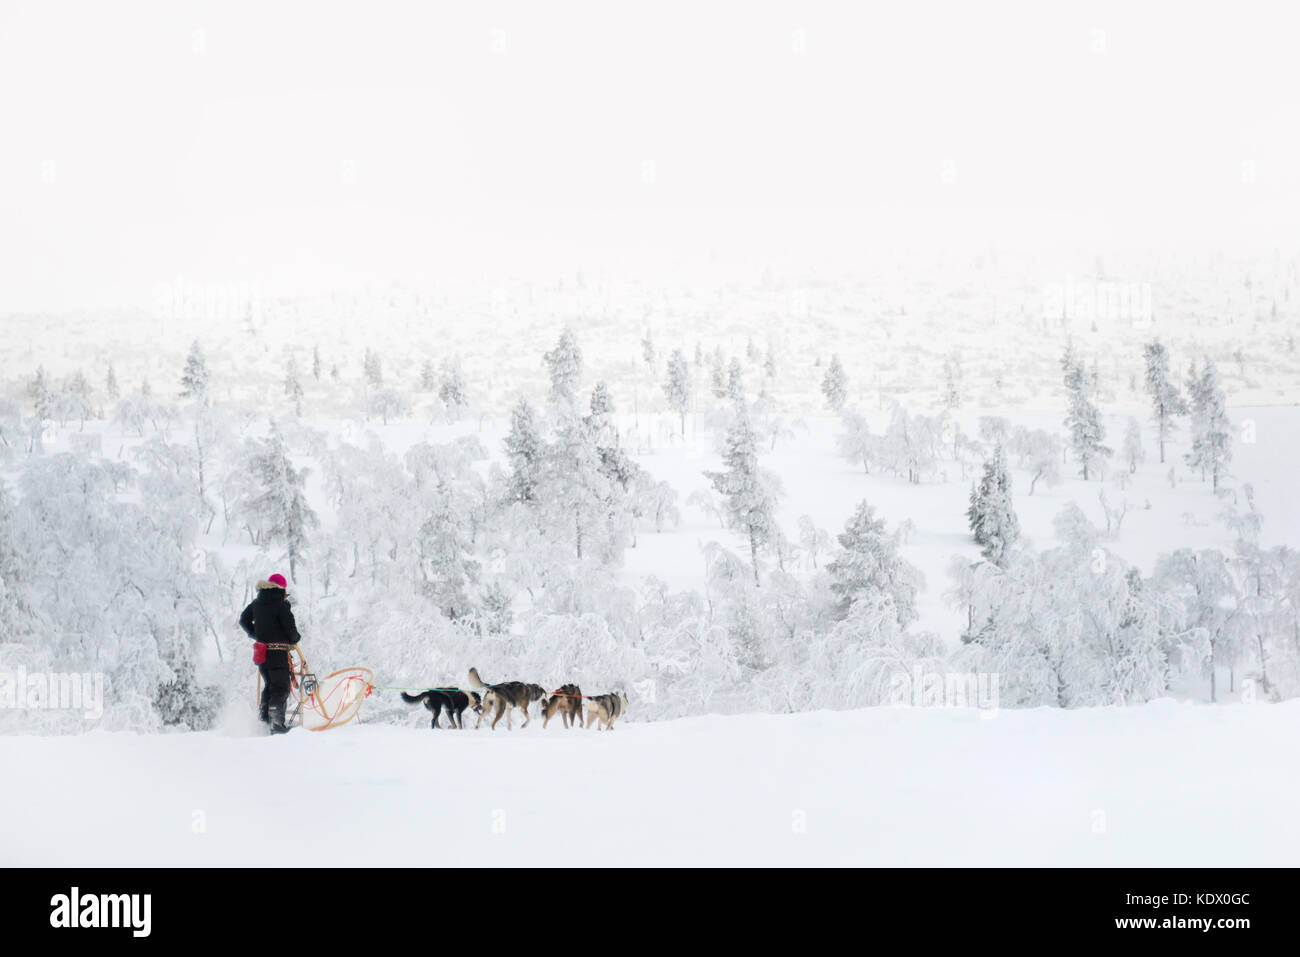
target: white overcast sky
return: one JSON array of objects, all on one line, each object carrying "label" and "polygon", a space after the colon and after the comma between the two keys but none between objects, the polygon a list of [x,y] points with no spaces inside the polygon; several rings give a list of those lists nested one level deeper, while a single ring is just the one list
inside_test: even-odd
[{"label": "white overcast sky", "polygon": [[896,3],[587,3],[388,3],[0,2],[0,312],[148,301],[153,285],[179,275],[197,282],[251,281],[305,288],[355,281],[570,272],[574,267],[672,270],[713,253],[735,261],[825,264],[902,240],[921,250],[953,242],[1154,244],[1204,239],[1229,250],[1252,242],[1294,244],[1300,219],[1300,79],[1292,13],[1283,5],[1157,3]]}]

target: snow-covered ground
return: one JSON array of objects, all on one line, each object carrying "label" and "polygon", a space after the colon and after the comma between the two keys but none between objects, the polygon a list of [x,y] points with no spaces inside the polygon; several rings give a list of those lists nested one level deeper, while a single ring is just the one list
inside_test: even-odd
[{"label": "snow-covered ground", "polygon": [[1293,749],[1300,734],[1300,704],[1198,706],[1161,701],[1134,708],[998,711],[887,707],[849,712],[698,717],[657,723],[622,722],[613,733],[557,728],[451,732],[362,724],[320,733],[297,730],[282,738],[257,737],[241,718],[214,732],[160,735],[92,733],[76,737],[0,737],[0,757],[12,786],[0,789],[0,864],[65,866],[226,865],[302,865],[327,876],[348,865],[438,865],[450,861],[522,866],[557,863],[640,865],[960,865],[1285,866],[1300,860],[1300,821],[1295,814]]}]

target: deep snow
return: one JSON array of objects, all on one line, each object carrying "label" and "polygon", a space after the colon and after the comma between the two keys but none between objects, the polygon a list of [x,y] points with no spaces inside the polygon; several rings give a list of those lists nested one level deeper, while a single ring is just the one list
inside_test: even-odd
[{"label": "deep snow", "polygon": [[1300,859],[1300,821],[1295,814],[1295,743],[1300,733],[1300,700],[1278,705],[1190,705],[1167,700],[1134,708],[998,711],[887,707],[851,712],[697,717],[665,722],[620,724],[613,733],[540,727],[456,732],[360,724],[318,734],[299,729],[280,739],[257,736],[243,712],[215,732],[159,735],[96,732],[80,736],[0,738],[0,753],[10,786],[0,790],[0,864],[66,866],[225,865],[305,866],[313,879],[338,880],[337,868],[352,865],[476,866],[609,865],[952,865],[1290,866]]}]

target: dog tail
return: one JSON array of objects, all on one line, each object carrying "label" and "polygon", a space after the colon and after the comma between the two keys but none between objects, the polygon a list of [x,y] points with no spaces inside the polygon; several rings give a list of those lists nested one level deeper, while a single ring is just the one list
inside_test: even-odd
[{"label": "dog tail", "polygon": [[406,702],[412,704],[418,703],[426,699],[429,693],[430,692],[423,692],[417,695],[409,695],[403,690],[400,694],[401,698]]},{"label": "dog tail", "polygon": [[467,682],[471,689],[479,690],[490,688],[486,683],[482,681],[475,667],[470,667]]}]

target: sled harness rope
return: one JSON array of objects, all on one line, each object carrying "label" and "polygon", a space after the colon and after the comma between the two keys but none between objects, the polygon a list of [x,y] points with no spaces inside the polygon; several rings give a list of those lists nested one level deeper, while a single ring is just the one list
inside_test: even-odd
[{"label": "sled harness rope", "polygon": [[[289,720],[297,720],[300,726],[317,732],[341,726],[355,718],[359,721],[359,710],[373,680],[373,674],[370,669],[360,666],[341,669],[318,679],[311,669],[298,645],[267,643],[268,650],[285,650],[289,652],[291,696],[295,699],[295,706]],[[309,725],[306,716],[309,711],[315,716]],[[261,685],[258,681],[258,700],[260,705]]]}]

